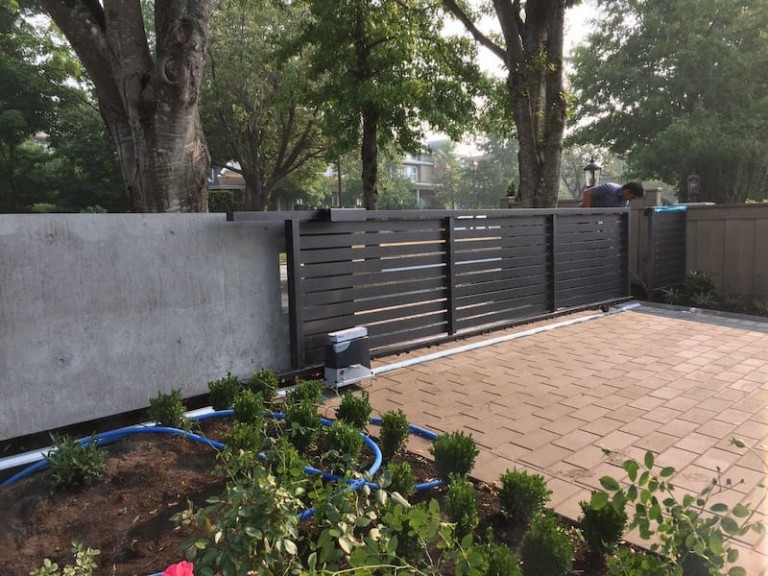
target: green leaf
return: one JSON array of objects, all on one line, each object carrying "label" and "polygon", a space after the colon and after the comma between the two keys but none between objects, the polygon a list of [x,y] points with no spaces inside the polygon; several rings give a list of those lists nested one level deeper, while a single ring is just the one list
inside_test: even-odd
[{"label": "green leaf", "polygon": [[345,537],[342,537],[338,539],[339,546],[346,554],[350,554],[350,553],[352,549],[352,545],[349,540]]},{"label": "green leaf", "polygon": [[732,536],[739,534],[739,526],[736,521],[729,517],[725,517],[721,519],[720,524],[723,530],[728,534]]},{"label": "green leaf", "polygon": [[739,550],[735,548],[730,548],[727,552],[726,558],[728,563],[733,563],[737,561],[739,557]]},{"label": "green leaf", "polygon": [[649,470],[653,468],[654,462],[655,461],[653,453],[651,451],[647,451],[645,455],[644,460],[645,467]]},{"label": "green leaf", "polygon": [[675,471],[674,467],[669,466],[662,468],[662,469],[659,474],[661,478],[666,478],[671,476],[674,475]]},{"label": "green leaf", "polygon": [[711,511],[716,513],[727,512],[729,509],[728,505],[723,503],[716,503],[709,507]]},{"label": "green leaf", "polygon": [[734,438],[731,439],[731,444],[732,444],[739,448],[746,448],[746,444],[741,440],[734,437]]},{"label": "green leaf", "polygon": [[610,476],[604,476],[599,480],[602,487],[607,490],[612,491],[617,491],[621,488],[617,480]]},{"label": "green leaf", "polygon": [[638,483],[640,486],[645,486],[648,482],[650,477],[650,473],[648,471],[644,471],[641,475],[639,480]]},{"label": "green leaf", "polygon": [[743,504],[739,503],[734,506],[732,513],[735,517],[740,518],[745,518],[749,516],[751,512],[749,508]]},{"label": "green leaf", "polygon": [[296,543],[291,540],[284,540],[283,543],[286,554],[287,553],[290,555],[296,555],[298,551]]},{"label": "green leaf", "polygon": [[609,500],[608,496],[605,492],[601,491],[597,491],[592,494],[590,505],[592,509],[596,510],[600,510],[604,508],[608,504]]},{"label": "green leaf", "polygon": [[637,476],[637,473],[639,469],[639,464],[634,460],[626,460],[623,465],[624,470],[627,472],[629,477],[632,482],[634,482]]},{"label": "green leaf", "polygon": [[747,576],[747,573],[745,569],[740,566],[735,566],[730,568],[728,572],[728,576]]}]

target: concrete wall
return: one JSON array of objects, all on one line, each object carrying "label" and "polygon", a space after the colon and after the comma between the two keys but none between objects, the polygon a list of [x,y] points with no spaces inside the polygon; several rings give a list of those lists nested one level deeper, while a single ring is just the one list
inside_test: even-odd
[{"label": "concrete wall", "polygon": [[713,273],[718,290],[725,294],[742,294],[760,296],[768,295],[768,204],[752,205],[708,206],[690,206],[687,218],[687,269]]},{"label": "concrete wall", "polygon": [[207,392],[207,383],[230,372],[245,377],[263,366],[280,372],[291,368],[287,313],[281,305],[278,257],[284,243],[283,223],[226,222],[223,214],[134,215],[130,214],[73,214],[69,215],[0,215],[0,440],[145,407],[157,393],[180,389],[185,397]]}]

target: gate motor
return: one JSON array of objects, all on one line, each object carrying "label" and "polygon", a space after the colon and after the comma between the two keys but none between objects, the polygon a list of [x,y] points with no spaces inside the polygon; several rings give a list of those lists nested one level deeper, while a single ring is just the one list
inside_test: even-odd
[{"label": "gate motor", "polygon": [[372,376],[367,327],[358,326],[351,328],[328,333],[329,343],[326,347],[325,356],[324,383],[327,387],[337,388],[357,383]]}]

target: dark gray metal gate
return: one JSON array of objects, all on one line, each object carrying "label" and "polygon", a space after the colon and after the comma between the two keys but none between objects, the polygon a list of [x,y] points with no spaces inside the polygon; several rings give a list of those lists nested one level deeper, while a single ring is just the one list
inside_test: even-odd
[{"label": "dark gray metal gate", "polygon": [[647,208],[644,214],[647,221],[647,258],[645,274],[646,289],[649,297],[656,290],[682,285],[686,278],[686,241],[687,207],[682,205],[663,207]]},{"label": "dark gray metal gate", "polygon": [[522,210],[486,211],[366,211],[330,210],[326,219],[287,219],[286,229],[293,368],[298,369],[323,364],[327,333],[359,325],[367,326],[372,355],[384,355],[448,339],[504,327],[579,308],[596,307],[630,297],[628,265],[629,219],[626,209],[582,210]]}]

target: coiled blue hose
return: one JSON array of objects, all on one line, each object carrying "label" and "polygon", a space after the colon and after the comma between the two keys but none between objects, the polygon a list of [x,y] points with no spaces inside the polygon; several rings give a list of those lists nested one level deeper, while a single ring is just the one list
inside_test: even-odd
[{"label": "coiled blue hose", "polygon": [[[211,447],[220,451],[226,446],[222,443],[191,432],[171,427],[148,425],[135,425],[97,434],[92,437],[77,440],[80,445],[87,445],[94,441],[98,446],[108,445],[128,436],[140,434],[166,434],[182,436],[188,439]],[[48,459],[42,459],[8,478],[0,484],[0,488],[6,487],[48,466]],[[367,473],[372,477],[378,472],[382,464],[382,453],[377,444],[368,436],[361,432],[364,442],[374,454],[374,461]],[[343,492],[356,491],[365,485],[374,490],[379,489],[379,484],[361,479],[348,479]],[[190,418],[199,421],[235,415],[233,409],[207,412]],[[324,479],[338,481],[344,477],[307,466],[303,469],[309,475],[321,475]],[[436,433],[409,423],[409,431],[431,441],[438,437]],[[438,487],[444,484],[443,479],[414,485],[414,491],[422,491]],[[299,520],[309,519],[314,513],[314,508],[309,508],[298,514]],[[285,419],[284,413],[272,412],[267,415],[279,420]],[[321,425],[331,426],[335,421],[321,417]],[[381,425],[381,418],[370,418],[370,424]],[[163,576],[161,571],[150,576]]]}]

